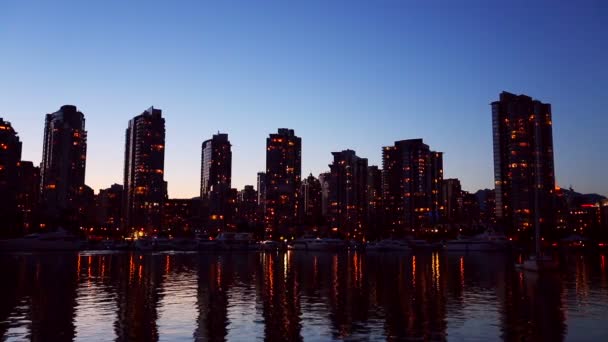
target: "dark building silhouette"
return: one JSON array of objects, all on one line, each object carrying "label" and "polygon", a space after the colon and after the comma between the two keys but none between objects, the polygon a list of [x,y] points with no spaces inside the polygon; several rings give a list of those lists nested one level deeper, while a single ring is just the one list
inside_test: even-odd
[{"label": "dark building silhouette", "polygon": [[208,228],[213,231],[220,231],[226,229],[228,225],[232,224],[234,211],[235,211],[236,191],[231,188],[231,170],[232,160],[231,145],[228,139],[228,134],[218,134],[202,143],[201,174],[201,198],[209,207]]},{"label": "dark building silhouette", "polygon": [[17,197],[18,193],[19,165],[21,157],[22,144],[16,132],[10,123],[0,118],[0,236],[16,235],[18,233],[19,219],[17,213]]},{"label": "dark building silhouette", "polygon": [[201,204],[201,200],[198,198],[186,199],[169,199],[164,202],[163,207],[163,229],[167,231],[172,235],[179,236],[192,236],[194,232],[200,225],[200,219],[199,215]]},{"label": "dark building silhouette", "polygon": [[551,106],[524,95],[516,95],[506,92],[501,92],[499,101],[491,103],[493,126],[495,183],[496,201],[496,212],[497,220],[512,231],[522,233],[532,231],[534,224],[536,207],[541,227],[541,231],[545,234],[554,225],[553,209],[555,182],[554,169],[552,127]]},{"label": "dark building silhouette", "polygon": [[428,145],[424,144],[422,139],[409,139],[395,142],[395,146],[383,147],[383,198],[387,227],[390,233],[402,234],[407,231],[412,231],[438,222],[440,217],[440,209],[439,200],[441,196],[441,186],[443,177],[442,154],[430,150]]},{"label": "dark building silhouette", "polygon": [[85,119],[83,113],[77,110],[76,106],[70,105],[63,105],[58,112],[46,115],[45,123],[41,169],[41,199],[46,217],[52,225],[62,225],[74,228],[77,224],[79,197],[84,185],[85,177],[87,142],[87,133],[85,129]]},{"label": "dark building silhouette", "polygon": [[327,217],[329,214],[329,198],[330,186],[331,172],[324,172],[319,175],[319,181],[321,185],[321,212],[323,217]]},{"label": "dark building silhouette", "polygon": [[267,188],[266,173],[262,172],[257,172],[257,193],[258,215],[258,219],[263,223],[266,211],[266,190]]},{"label": "dark building silhouette", "polygon": [[267,183],[266,196],[266,229],[268,233],[277,232],[283,233],[294,229],[297,223],[298,205],[298,191],[301,184],[301,138],[295,135],[294,130],[290,129],[280,128],[277,133],[271,134],[267,139],[266,166],[266,179]]},{"label": "dark building silhouette", "polygon": [[322,208],[322,190],[320,181],[311,174],[302,181],[301,189],[300,191],[302,202],[301,208],[302,212],[301,216],[304,224],[307,226],[317,227],[323,223]]},{"label": "dark building silhouette", "polygon": [[100,190],[96,198],[97,218],[98,225],[102,228],[105,228],[111,231],[113,235],[120,231],[122,224],[123,197],[124,189],[122,185],[114,184],[109,188]]},{"label": "dark building silhouette", "polygon": [[243,190],[239,191],[237,201],[237,207],[238,217],[240,221],[248,224],[252,224],[257,223],[258,213],[258,207],[257,203],[258,199],[258,194],[252,185],[246,185]]},{"label": "dark building silhouette", "polygon": [[40,220],[39,211],[40,185],[40,167],[35,167],[31,161],[20,161],[18,164],[18,176],[17,199],[17,212],[19,216],[20,233],[27,233],[31,231],[39,229]]},{"label": "dark building silhouette", "polygon": [[441,205],[443,208],[443,221],[447,223],[455,223],[459,222],[462,218],[463,199],[463,195],[460,181],[457,179],[444,179],[442,183],[442,189],[441,194],[442,196]]},{"label": "dark building silhouette", "polygon": [[165,130],[165,120],[162,116],[162,110],[152,107],[130,120],[126,133],[124,179],[124,198],[125,206],[123,210],[127,235],[135,230],[143,230],[150,234],[161,228],[161,213],[163,204],[167,196],[167,186],[164,180]]},{"label": "dark building silhouette", "polygon": [[368,162],[366,158],[361,158],[356,155],[355,151],[349,150],[345,150],[340,152],[331,152],[334,158],[333,163],[329,165],[330,169],[330,190],[329,194],[330,224],[332,230],[348,238],[353,238],[358,240],[362,239],[367,227],[367,209],[368,205],[367,190]]},{"label": "dark building silhouette", "polygon": [[368,167],[367,172],[367,194],[368,210],[367,214],[368,230],[366,236],[371,239],[375,239],[379,237],[379,235],[383,222],[382,189],[382,171],[377,166],[373,165]]}]

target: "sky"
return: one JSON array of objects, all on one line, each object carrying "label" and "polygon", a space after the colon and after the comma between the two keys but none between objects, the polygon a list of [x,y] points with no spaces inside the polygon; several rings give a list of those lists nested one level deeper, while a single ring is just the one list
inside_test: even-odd
[{"label": "sky", "polygon": [[353,149],[372,164],[381,165],[381,148],[402,139],[421,138],[434,150],[444,152],[444,178],[459,178],[467,191],[493,187],[491,104],[503,90],[532,97],[552,104],[557,184],[582,192],[608,195],[606,136],[608,125],[608,1],[401,1],[393,0],[361,1],[319,0],[293,1],[52,1],[0,0],[0,116],[12,123],[23,143],[23,159],[41,162],[44,115],[58,110],[64,104],[74,104],[85,114],[88,137],[86,183],[97,191],[123,181],[124,135],[129,120],[151,106],[162,109],[166,122],[165,174],[171,198],[187,198],[199,195],[201,143],[219,131],[229,134],[233,156],[233,188],[256,183],[256,172],[265,170],[265,138],[280,127],[291,128],[302,138],[302,174],[326,172],[334,151]]}]

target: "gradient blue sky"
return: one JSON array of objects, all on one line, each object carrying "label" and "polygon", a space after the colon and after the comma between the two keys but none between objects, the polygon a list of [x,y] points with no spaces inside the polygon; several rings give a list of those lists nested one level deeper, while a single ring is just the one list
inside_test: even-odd
[{"label": "gradient blue sky", "polygon": [[433,149],[444,152],[445,176],[460,178],[466,191],[493,186],[493,171],[490,103],[504,90],[528,95],[553,105],[555,160],[558,185],[608,195],[606,137],[608,126],[608,2],[602,1],[298,1],[50,1],[4,0],[0,2],[0,116],[12,122],[23,142],[23,159],[41,161],[44,115],[72,103],[85,113],[88,133],[87,183],[96,190],[122,181],[124,133],[128,120],[152,105],[162,109],[167,123],[166,173],[171,197],[189,197],[199,195],[201,142],[219,130],[228,133],[233,146],[233,186],[255,184],[256,172],[265,169],[265,138],[279,127],[293,128],[303,140],[303,175],[325,172],[333,151],[351,148],[374,164],[381,164],[381,148],[397,140],[422,137]]}]

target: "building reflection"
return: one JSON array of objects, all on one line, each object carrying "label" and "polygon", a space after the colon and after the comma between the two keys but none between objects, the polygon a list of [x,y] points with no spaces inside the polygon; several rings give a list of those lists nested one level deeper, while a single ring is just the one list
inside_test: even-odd
[{"label": "building reflection", "polygon": [[226,339],[228,322],[227,315],[227,310],[228,302],[227,291],[232,279],[230,266],[225,259],[231,257],[228,255],[202,255],[199,260],[198,275],[197,304],[196,304],[198,312],[197,325],[194,334],[195,341],[222,341]]},{"label": "building reflection", "polygon": [[262,307],[262,313],[264,324],[264,337],[266,340],[279,341],[295,341],[302,340],[300,318],[301,314],[300,307],[300,298],[299,294],[300,290],[298,269],[294,265],[294,253],[289,252],[287,253],[266,253],[260,254],[260,264],[258,270],[257,285],[258,299],[261,303]]},{"label": "building reflection", "polygon": [[151,255],[144,255],[133,253],[124,258],[118,258],[116,265],[112,269],[112,279],[113,285],[116,290],[117,318],[114,328],[118,340],[141,340],[154,341],[158,340],[158,329],[157,324],[158,314],[157,309],[161,296],[158,289],[162,286],[164,266],[162,257]]},{"label": "building reflection", "polygon": [[189,339],[200,341],[221,341],[239,338],[274,340],[442,340],[470,336],[509,340],[550,340],[577,339],[566,327],[566,310],[593,310],[595,303],[606,297],[607,270],[606,255],[574,256],[565,261],[564,272],[541,274],[516,271],[509,257],[494,255],[423,253],[409,254],[321,253],[290,251],[286,253],[162,254],[117,253],[0,255],[0,268],[3,278],[0,288],[0,339],[48,341],[113,339],[147,341]]}]

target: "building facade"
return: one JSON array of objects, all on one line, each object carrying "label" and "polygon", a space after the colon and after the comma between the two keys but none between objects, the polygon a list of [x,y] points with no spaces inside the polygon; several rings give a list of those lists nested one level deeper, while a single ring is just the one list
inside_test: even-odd
[{"label": "building facade", "polygon": [[17,203],[19,172],[19,165],[21,158],[22,144],[17,133],[12,126],[11,123],[0,118],[0,236],[6,236],[17,235],[20,221],[17,212]]},{"label": "building facade", "polygon": [[266,230],[270,235],[276,232],[280,233],[295,232],[295,227],[298,223],[298,194],[301,183],[301,138],[295,135],[294,130],[290,129],[280,128],[277,133],[272,134],[267,138],[266,165],[266,209],[265,220]]},{"label": "building facade", "polygon": [[165,120],[162,116],[162,110],[152,107],[130,120],[126,132],[124,174],[124,221],[127,234],[137,230],[149,233],[153,233],[161,229],[163,204],[167,197],[167,186],[164,180],[165,132]]},{"label": "building facade", "polygon": [[84,114],[77,110],[77,106],[69,105],[63,105],[58,112],[46,114],[43,145],[43,153],[41,165],[41,199],[43,211],[47,221],[52,225],[61,225],[67,228],[73,228],[78,225],[78,204],[81,202],[79,196],[84,189],[87,145],[87,133],[85,129],[85,121]]},{"label": "building facade", "polygon": [[210,139],[203,142],[202,146],[201,169],[201,189],[200,193],[202,199],[207,199],[211,191],[220,187],[231,188],[232,155],[230,142],[228,139],[228,134],[222,134],[218,133]]},{"label": "building facade", "polygon": [[506,92],[502,92],[498,101],[492,103],[492,118],[493,126],[496,215],[498,222],[514,233],[531,234],[536,221],[540,223],[541,232],[549,234],[555,220],[553,214],[555,183],[553,150],[551,105],[543,103],[525,95],[516,95]]},{"label": "building facade", "polygon": [[433,151],[420,139],[409,139],[395,142],[394,146],[383,147],[383,202],[385,211],[386,225],[388,231],[384,233],[400,235],[405,233],[414,232],[421,228],[426,228],[440,221],[441,213],[441,206],[439,202],[441,198],[441,186],[443,179],[442,153]]},{"label": "building facade", "polygon": [[329,165],[331,177],[330,180],[330,190],[329,194],[330,224],[332,231],[336,232],[340,235],[349,239],[362,240],[367,229],[367,215],[368,201],[367,190],[368,162],[366,158],[361,158],[356,155],[355,151],[349,150],[345,150],[340,152],[331,152],[334,158],[333,163]]}]

